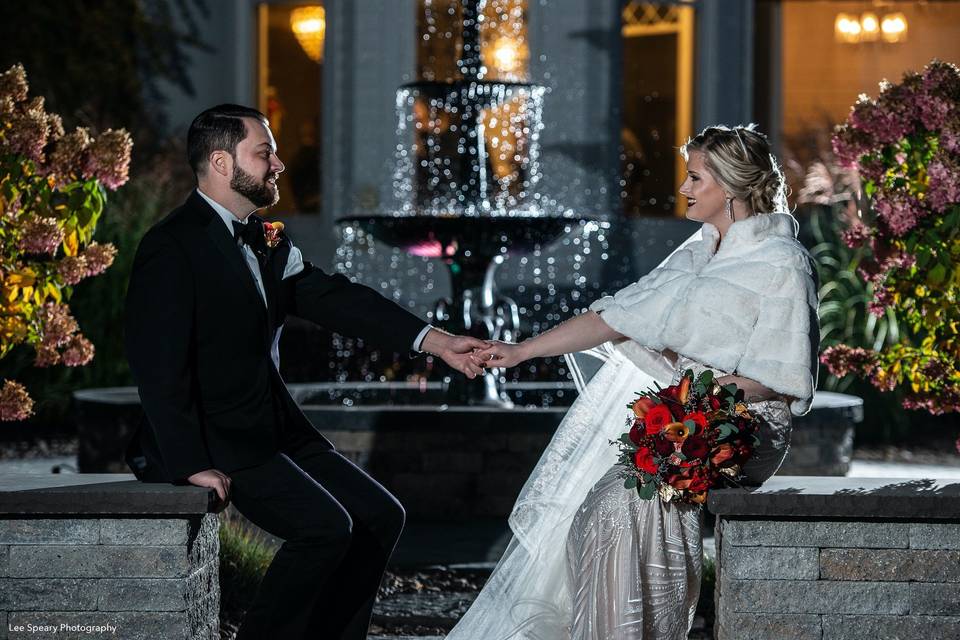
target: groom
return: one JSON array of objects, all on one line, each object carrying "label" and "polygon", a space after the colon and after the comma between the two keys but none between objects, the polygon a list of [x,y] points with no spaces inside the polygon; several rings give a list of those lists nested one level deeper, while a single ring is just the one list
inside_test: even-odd
[{"label": "groom", "polygon": [[278,202],[277,177],[284,170],[266,117],[252,108],[223,104],[198,114],[188,131],[188,158],[199,184],[184,203],[146,233],[137,252],[127,295],[125,343],[146,418],[127,449],[127,461],[139,480],[210,487],[258,526],[284,540],[264,578],[237,637],[243,640],[274,638],[365,639],[377,588],[404,522],[404,510],[394,496],[335,450],[298,409],[278,372],[278,341],[286,315],[298,316],[345,335],[359,337],[387,351],[428,351],[471,378],[483,372],[470,353],[486,346],[481,340],[442,333],[365,286],[352,283],[342,275],[330,275],[305,261],[286,235],[266,226],[252,212]]}]

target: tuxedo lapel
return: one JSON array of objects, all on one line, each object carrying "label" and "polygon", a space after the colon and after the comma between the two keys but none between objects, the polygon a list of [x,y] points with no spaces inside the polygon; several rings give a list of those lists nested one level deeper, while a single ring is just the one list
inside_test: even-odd
[{"label": "tuxedo lapel", "polygon": [[259,309],[264,310],[264,303],[251,273],[236,241],[222,222],[217,214],[195,191],[191,196],[190,200],[194,207],[203,212],[209,219],[206,225],[206,232],[211,241],[217,248],[235,273],[238,280]]}]

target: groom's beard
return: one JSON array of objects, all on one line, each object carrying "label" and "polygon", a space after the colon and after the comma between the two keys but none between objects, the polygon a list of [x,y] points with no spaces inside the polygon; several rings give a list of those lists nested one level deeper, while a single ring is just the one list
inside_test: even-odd
[{"label": "groom's beard", "polygon": [[277,203],[279,199],[279,191],[277,187],[268,183],[267,179],[275,174],[269,173],[262,179],[258,179],[235,164],[230,186],[233,190],[247,198],[253,205],[259,208],[270,207]]}]

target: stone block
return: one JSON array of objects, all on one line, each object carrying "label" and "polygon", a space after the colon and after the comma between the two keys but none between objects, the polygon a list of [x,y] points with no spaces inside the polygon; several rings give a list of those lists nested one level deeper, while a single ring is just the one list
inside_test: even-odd
[{"label": "stone block", "polygon": [[[217,640],[214,635],[198,636],[191,633],[187,616],[180,612],[91,612],[10,612],[8,622],[8,639],[13,640],[35,640],[39,637],[46,637],[35,631],[27,632],[27,625],[45,625],[58,628],[55,637],[61,640],[88,640],[99,637],[106,638],[112,637],[130,640]],[[96,627],[103,628],[97,632]],[[19,626],[25,630],[19,631]]]},{"label": "stone block", "polygon": [[7,577],[93,577],[97,578],[124,577],[186,577],[197,565],[181,546],[92,545],[65,546],[61,545],[13,545],[10,549]]},{"label": "stone block", "polygon": [[476,438],[472,442],[472,446],[477,449],[483,452],[507,451],[508,447],[508,436],[504,433],[488,433]]},{"label": "stone block", "polygon": [[960,583],[911,583],[909,587],[910,591],[910,613],[917,615],[950,616],[960,616]]},{"label": "stone block", "polygon": [[475,473],[480,471],[483,467],[483,453],[476,451],[446,451],[442,452],[426,451],[422,455],[422,468],[429,472],[444,472]]},{"label": "stone block", "polygon": [[6,610],[35,611],[81,611],[94,610],[98,607],[95,586],[96,580],[90,579],[48,578],[0,578],[0,606]]},{"label": "stone block", "polygon": [[724,544],[735,546],[759,546],[897,548],[907,548],[909,541],[909,524],[896,522],[799,521],[791,520],[751,520],[725,519],[724,530]]},{"label": "stone block", "polygon": [[912,615],[905,616],[883,615],[826,615],[822,616],[823,633],[822,640],[915,640],[921,638],[932,640],[951,638],[960,638],[960,617]]},{"label": "stone block", "polygon": [[97,544],[99,537],[100,522],[95,518],[83,519],[61,518],[14,518],[0,520],[0,544]]},{"label": "stone block", "polygon": [[869,550],[863,549],[821,549],[820,554],[820,578],[830,580],[856,580],[902,582],[960,582],[960,551],[908,549]]},{"label": "stone block", "polygon": [[721,563],[727,576],[734,579],[772,579],[815,580],[819,578],[818,549],[813,547],[740,547],[725,545],[722,550]]},{"label": "stone block", "polygon": [[552,433],[510,433],[508,436],[508,450],[514,452],[533,454],[538,459],[546,447],[552,437]]},{"label": "stone block", "polygon": [[723,600],[722,605],[728,612],[777,614],[784,613],[891,614],[904,615],[910,612],[911,599],[909,585],[904,583],[874,582],[846,582],[791,580],[737,580],[730,578],[725,571],[722,577]]},{"label": "stone block", "polygon": [[489,495],[496,496],[507,496],[515,499],[526,481],[528,474],[513,472],[485,472],[478,477],[477,482],[477,489],[479,494],[485,496]]},{"label": "stone block", "polygon": [[718,640],[821,640],[821,616],[814,614],[755,614],[734,613],[718,615],[714,637]]},{"label": "stone block", "polygon": [[357,452],[367,452],[374,448],[374,446],[377,441],[377,434],[372,431],[324,431],[324,436],[328,438],[334,445],[336,449],[340,451]]},{"label": "stone block", "polygon": [[539,454],[535,454],[528,452],[498,452],[496,453],[489,453],[484,456],[483,470],[489,472],[521,472],[529,475],[539,458]]},{"label": "stone block", "polygon": [[911,548],[920,549],[939,549],[960,550],[960,523],[911,523],[909,527],[909,543]]},{"label": "stone block", "polygon": [[185,545],[188,541],[190,522],[187,518],[171,518],[167,519],[104,519],[100,521],[100,544],[124,545],[130,544],[145,545]]},{"label": "stone block", "polygon": [[170,578],[162,579],[140,578],[127,579],[119,578],[100,579],[95,581],[94,589],[97,596],[97,609],[104,611],[181,611],[188,610],[192,603],[202,603],[209,605],[208,599],[215,596],[219,603],[218,578],[218,564],[212,563],[196,571],[186,578]]}]

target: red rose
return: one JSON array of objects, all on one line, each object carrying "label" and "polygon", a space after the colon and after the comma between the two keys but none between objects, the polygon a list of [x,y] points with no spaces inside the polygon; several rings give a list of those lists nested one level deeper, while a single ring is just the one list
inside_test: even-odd
[{"label": "red rose", "polygon": [[708,425],[708,421],[706,415],[701,410],[684,415],[680,422],[686,422],[687,420],[691,420],[699,427],[694,430],[694,433],[701,433]]},{"label": "red rose", "polygon": [[693,475],[693,479],[687,487],[691,492],[699,493],[709,489],[710,479],[708,473],[702,472],[702,468],[697,470]]},{"label": "red rose", "polygon": [[721,405],[720,399],[712,395],[709,399],[710,406],[712,410],[718,410]]},{"label": "red rose", "polygon": [[688,458],[702,459],[706,457],[710,451],[710,448],[708,444],[702,437],[697,436],[693,436],[687,438],[683,443],[681,450],[684,455]]},{"label": "red rose", "polygon": [[652,435],[660,432],[665,425],[672,421],[672,416],[668,407],[663,404],[659,404],[651,408],[647,413],[645,417],[646,433]]},{"label": "red rose", "polygon": [[640,420],[636,420],[632,425],[629,431],[629,437],[631,441],[635,444],[639,445],[644,434],[643,430],[643,424]]},{"label": "red rose", "polygon": [[660,456],[668,456],[675,451],[674,443],[662,437],[655,439],[654,448]]},{"label": "red rose", "polygon": [[652,474],[656,474],[658,471],[658,467],[653,458],[652,451],[647,447],[640,447],[636,453],[634,458],[635,464],[639,470]]}]

